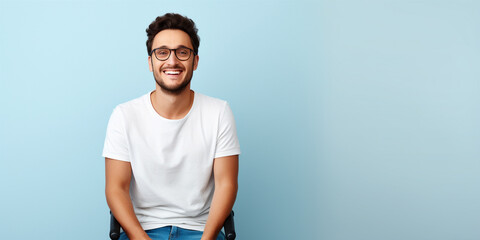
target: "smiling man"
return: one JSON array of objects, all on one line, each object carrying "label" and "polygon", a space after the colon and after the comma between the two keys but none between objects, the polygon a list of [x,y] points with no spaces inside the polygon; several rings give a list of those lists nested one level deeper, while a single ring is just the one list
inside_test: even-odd
[{"label": "smiling man", "polygon": [[120,239],[142,240],[173,239],[188,239],[217,240],[224,239],[224,235],[220,231],[234,204],[237,192],[238,158],[240,151],[233,114],[227,102],[198,93],[190,89],[190,83],[199,61],[198,51],[199,39],[196,26],[192,20],[178,14],[170,13],[156,18],[147,29],[148,64],[156,83],[155,89],[140,97],[116,106],[109,120],[103,152],[105,158],[107,203],[124,230]]}]

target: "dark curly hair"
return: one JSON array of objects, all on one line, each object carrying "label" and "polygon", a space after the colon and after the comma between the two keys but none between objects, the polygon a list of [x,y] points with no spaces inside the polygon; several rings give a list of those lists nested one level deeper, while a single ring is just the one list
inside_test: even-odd
[{"label": "dark curly hair", "polygon": [[193,47],[195,55],[197,55],[200,42],[200,39],[197,33],[199,31],[196,27],[194,22],[190,18],[174,13],[168,13],[162,16],[158,16],[149,26],[146,30],[148,38],[146,42],[148,54],[150,56],[152,49],[153,40],[157,33],[163,30],[168,29],[176,29],[181,30],[188,34],[191,40]]}]

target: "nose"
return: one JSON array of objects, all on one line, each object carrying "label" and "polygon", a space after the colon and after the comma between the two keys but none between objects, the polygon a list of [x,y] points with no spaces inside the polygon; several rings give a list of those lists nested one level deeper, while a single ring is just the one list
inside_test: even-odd
[{"label": "nose", "polygon": [[171,50],[169,58],[166,60],[166,64],[169,65],[176,65],[178,62],[179,64],[179,62],[178,58],[177,58],[174,50]]}]

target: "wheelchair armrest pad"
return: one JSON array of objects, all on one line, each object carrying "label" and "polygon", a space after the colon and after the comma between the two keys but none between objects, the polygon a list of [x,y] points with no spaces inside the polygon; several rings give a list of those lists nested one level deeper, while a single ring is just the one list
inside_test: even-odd
[{"label": "wheelchair armrest pad", "polygon": [[224,227],[225,235],[227,240],[231,240],[235,239],[236,235],[235,229],[234,218],[234,211],[232,210],[230,214],[227,218],[224,223]]},{"label": "wheelchair armrest pad", "polygon": [[120,235],[120,225],[119,223],[111,212],[110,213],[110,231],[109,235],[112,240],[116,240],[119,239]]}]

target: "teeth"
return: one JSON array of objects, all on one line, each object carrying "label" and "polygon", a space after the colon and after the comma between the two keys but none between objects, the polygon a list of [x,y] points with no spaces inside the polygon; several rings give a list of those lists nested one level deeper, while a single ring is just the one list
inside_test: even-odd
[{"label": "teeth", "polygon": [[177,75],[180,74],[180,71],[165,71],[165,74],[173,75]]}]

